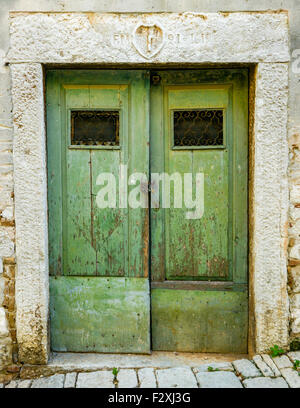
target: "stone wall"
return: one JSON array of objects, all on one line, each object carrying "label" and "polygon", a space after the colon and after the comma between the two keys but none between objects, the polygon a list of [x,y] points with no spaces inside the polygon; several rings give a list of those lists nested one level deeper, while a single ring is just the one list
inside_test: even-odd
[{"label": "stone wall", "polygon": [[300,61],[298,69],[295,59],[299,55],[295,50],[300,49],[300,6],[298,0],[253,0],[249,2],[245,0],[239,0],[212,2],[205,0],[149,0],[133,0],[129,2],[120,0],[101,1],[87,0],[42,0],[37,3],[32,0],[0,0],[0,151],[0,301],[0,367],[10,364],[12,360],[17,358],[17,349],[15,327],[14,286],[15,260],[14,235],[14,196],[12,154],[12,119],[11,84],[9,68],[5,63],[5,59],[9,45],[9,11],[89,11],[152,12],[167,11],[171,12],[194,11],[201,12],[265,10],[270,9],[274,10],[283,8],[289,11],[290,23],[292,62],[290,72],[289,95],[289,123],[288,128],[290,152],[289,174],[290,196],[289,251],[288,279],[290,302],[290,337],[294,348],[300,338],[300,114]]}]

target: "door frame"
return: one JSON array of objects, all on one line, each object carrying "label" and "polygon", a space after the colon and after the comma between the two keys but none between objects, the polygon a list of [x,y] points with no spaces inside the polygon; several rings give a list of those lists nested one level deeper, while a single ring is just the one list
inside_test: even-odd
[{"label": "door frame", "polygon": [[[289,44],[288,17],[287,12],[223,13],[193,14],[183,17],[178,13],[124,14],[95,14],[92,20],[89,13],[20,13],[10,13],[11,45],[8,55],[12,78],[14,134],[13,156],[14,170],[17,272],[16,277],[16,327],[20,362],[34,364],[47,364],[49,356],[49,284],[48,261],[47,185],[44,78],[46,67],[76,67],[80,64],[108,68],[110,63],[114,68],[131,67],[158,67],[164,66],[185,68],[224,67],[248,66],[250,71],[249,94],[249,142],[250,146],[249,179],[249,312],[249,354],[265,352],[274,344],[287,348],[289,343],[289,322],[287,280],[287,257],[288,195],[287,167],[288,161],[287,126]],[[137,24],[148,27],[155,25],[160,37],[158,47],[154,53],[147,53],[136,35]],[[206,40],[197,43],[197,48],[183,36],[187,27],[194,26],[197,33],[204,33]],[[120,33],[129,31],[128,40],[120,45]],[[174,38],[181,39],[179,43],[174,43]],[[28,34],[24,39],[24,29]]]}]

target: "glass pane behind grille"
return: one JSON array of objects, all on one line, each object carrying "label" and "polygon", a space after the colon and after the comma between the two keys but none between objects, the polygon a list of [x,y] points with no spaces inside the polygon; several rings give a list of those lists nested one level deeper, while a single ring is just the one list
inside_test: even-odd
[{"label": "glass pane behind grille", "polygon": [[71,111],[71,145],[112,146],[119,146],[119,111],[99,111]]},{"label": "glass pane behind grille", "polygon": [[205,109],[201,110],[191,110],[174,111],[174,146],[180,147],[181,146],[216,146],[223,145],[223,110],[218,110]]}]

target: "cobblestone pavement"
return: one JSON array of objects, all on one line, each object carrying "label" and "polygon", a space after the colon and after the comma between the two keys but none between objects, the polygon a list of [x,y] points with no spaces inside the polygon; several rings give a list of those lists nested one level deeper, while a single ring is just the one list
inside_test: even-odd
[{"label": "cobblestone pavement", "polygon": [[120,368],[116,375],[116,370],[103,369],[95,371],[58,373],[50,376],[46,376],[33,379],[16,379],[4,384],[0,382],[0,388],[300,388],[300,368],[297,362],[300,358],[300,351],[272,358],[266,354],[254,356],[252,360],[241,359],[230,362],[220,362],[208,363],[193,367],[182,366],[167,368],[155,368],[151,367],[135,368]]}]

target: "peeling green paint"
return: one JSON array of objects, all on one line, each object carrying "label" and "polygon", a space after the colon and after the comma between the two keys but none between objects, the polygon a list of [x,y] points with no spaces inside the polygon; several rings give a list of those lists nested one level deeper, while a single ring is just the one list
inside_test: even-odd
[{"label": "peeling green paint", "polygon": [[94,352],[143,353],[150,353],[150,346],[149,319],[150,314],[149,293],[149,283],[147,278],[99,277],[62,277],[50,277],[51,344],[54,351]]}]

